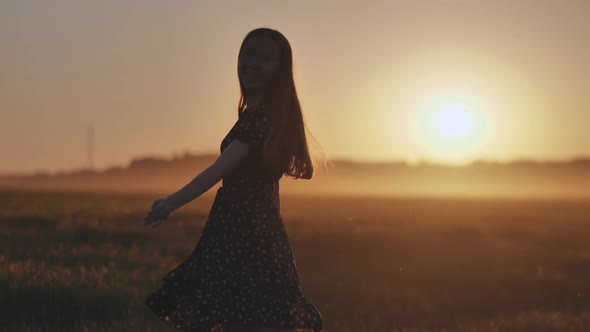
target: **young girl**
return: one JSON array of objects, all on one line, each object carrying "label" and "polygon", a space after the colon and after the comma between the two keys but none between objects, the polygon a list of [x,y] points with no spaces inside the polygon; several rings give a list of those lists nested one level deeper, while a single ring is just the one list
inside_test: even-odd
[{"label": "young girl", "polygon": [[322,330],[322,315],[300,289],[296,263],[280,212],[279,190],[278,181],[284,174],[296,178],[311,179],[313,167],[308,149],[301,110],[293,79],[291,46],[279,31],[261,27],[248,33],[241,45],[238,58],[238,73],[241,91],[237,121],[221,142],[221,156],[210,166],[179,191],[155,202],[144,223],[156,227],[175,210],[199,196],[222,179],[222,185],[217,192],[200,239],[191,255],[164,277],[162,285],[146,297],[145,303],[155,314],[174,328],[199,332],[220,331],[276,331],[285,332],[311,328],[316,332]]}]

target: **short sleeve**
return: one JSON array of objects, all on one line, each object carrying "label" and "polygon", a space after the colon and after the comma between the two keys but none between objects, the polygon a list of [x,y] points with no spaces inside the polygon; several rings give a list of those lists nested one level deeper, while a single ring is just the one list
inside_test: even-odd
[{"label": "short sleeve", "polygon": [[259,107],[244,111],[241,115],[237,123],[235,133],[235,138],[243,142],[256,145],[260,144],[263,141],[270,130],[271,120],[266,107]]}]

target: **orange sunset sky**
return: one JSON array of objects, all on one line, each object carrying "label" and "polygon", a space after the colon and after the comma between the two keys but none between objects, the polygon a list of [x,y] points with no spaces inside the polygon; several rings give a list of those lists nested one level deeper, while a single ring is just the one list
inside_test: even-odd
[{"label": "orange sunset sky", "polygon": [[559,159],[590,155],[590,1],[455,0],[407,1],[80,1],[69,0],[31,1],[6,0],[0,2],[0,172],[54,171],[88,166],[87,133],[90,123],[94,129],[94,168],[128,164],[131,158],[144,155],[168,157],[175,153],[219,153],[219,143],[236,120],[239,89],[236,67],[239,45],[248,31],[261,26],[278,29],[290,40],[294,57],[294,74],[306,124],[328,158],[344,158],[373,161],[396,160],[422,160],[458,164],[477,159],[509,160],[514,158]]}]

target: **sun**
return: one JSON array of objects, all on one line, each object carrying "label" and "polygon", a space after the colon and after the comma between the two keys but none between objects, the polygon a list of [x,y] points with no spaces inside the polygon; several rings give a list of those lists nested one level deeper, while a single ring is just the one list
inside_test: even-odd
[{"label": "sun", "polygon": [[[501,126],[502,105],[492,89],[485,81],[481,82],[467,71],[457,69],[449,70],[432,67],[425,62],[416,72],[398,73],[404,78],[396,81],[394,92],[388,96],[392,107],[392,121],[400,125],[394,129],[395,140],[391,143],[394,148],[403,150],[408,159],[428,161],[447,164],[463,164],[480,158],[497,145],[498,137],[506,131]],[[384,121],[380,126],[386,127],[392,122]]]},{"label": "sun", "polygon": [[433,118],[433,126],[437,136],[442,139],[449,140],[454,140],[463,139],[469,136],[470,133],[473,129],[474,120],[472,115],[465,107],[458,105],[447,105],[434,113]]},{"label": "sun", "polygon": [[461,98],[447,96],[446,98],[431,99],[414,117],[415,124],[414,131],[418,136],[418,140],[414,142],[417,153],[427,159],[447,163],[457,163],[464,162],[480,154],[480,150],[486,143],[486,118],[481,106],[472,98],[465,97]]}]

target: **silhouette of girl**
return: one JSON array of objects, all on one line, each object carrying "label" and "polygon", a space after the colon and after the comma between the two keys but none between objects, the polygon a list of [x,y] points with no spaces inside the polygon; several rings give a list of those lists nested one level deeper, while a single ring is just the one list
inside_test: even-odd
[{"label": "silhouette of girl", "polygon": [[285,332],[311,328],[315,332],[322,330],[322,315],[300,289],[296,263],[280,212],[279,181],[283,174],[296,178],[310,179],[314,171],[307,144],[302,114],[293,79],[291,46],[279,31],[260,27],[248,33],[241,44],[238,57],[238,72],[241,94],[238,106],[238,119],[220,144],[221,155],[214,163],[176,193],[156,201],[144,221],[145,225],[157,226],[175,210],[199,196],[222,179],[222,186],[218,189],[201,236],[191,255],[164,277],[162,285],[146,297],[145,304],[169,326],[188,331],[206,332],[215,331],[278,331]]}]

